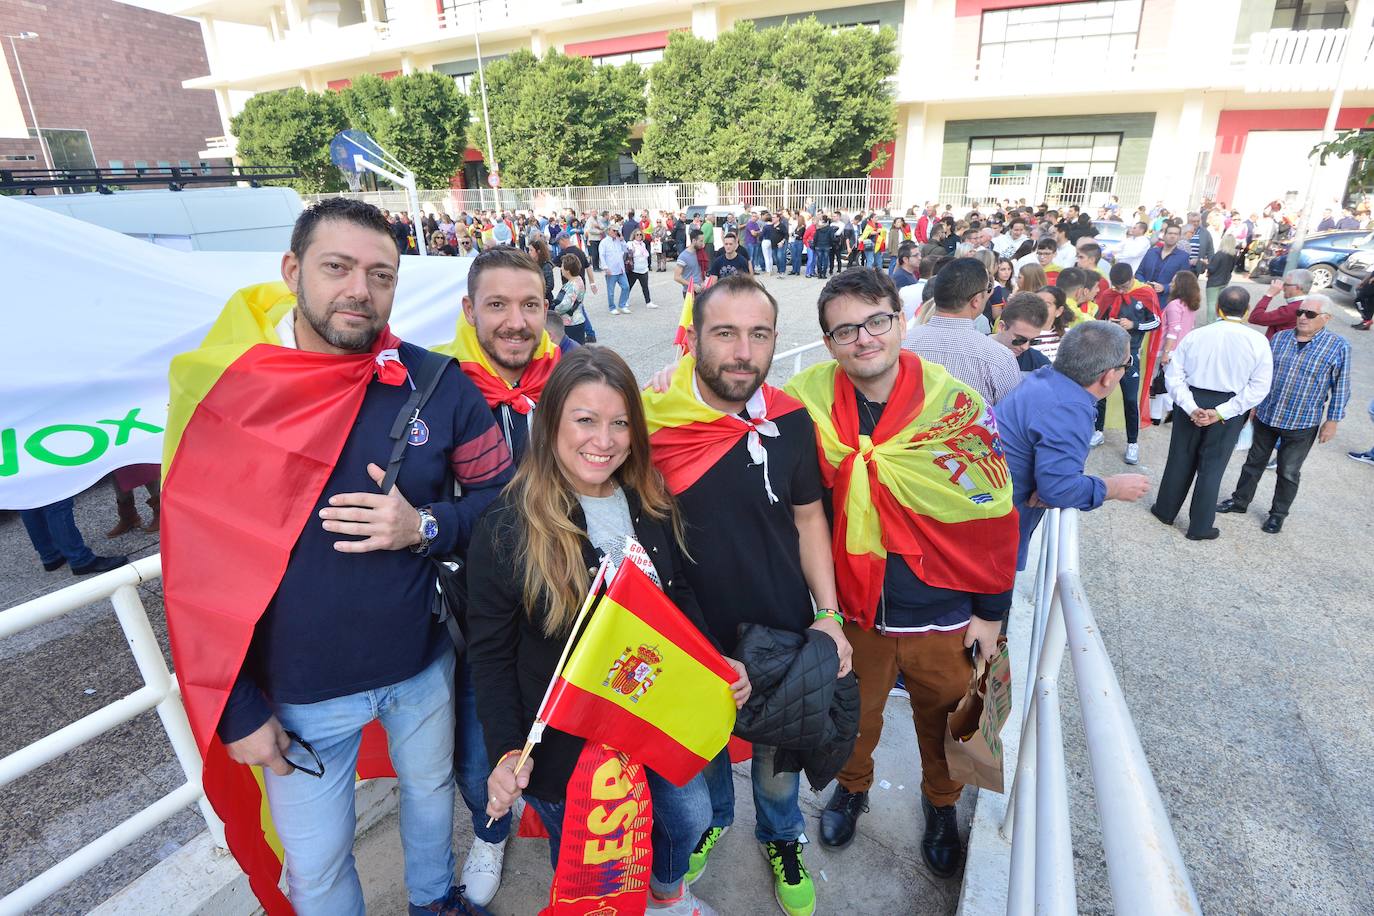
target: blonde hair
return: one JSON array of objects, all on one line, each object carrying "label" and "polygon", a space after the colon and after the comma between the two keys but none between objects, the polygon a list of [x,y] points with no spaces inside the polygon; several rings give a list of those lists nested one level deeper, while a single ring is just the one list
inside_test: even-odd
[{"label": "blonde hair", "polygon": [[524,566],[523,603],[532,620],[542,600],[548,608],[540,627],[547,636],[564,635],[571,626],[590,586],[590,576],[581,551],[587,533],[572,520],[578,496],[557,457],[556,442],[566,400],[577,386],[588,383],[605,383],[623,396],[630,425],[631,445],[626,461],[614,473],[614,479],[625,489],[637,493],[644,513],[655,520],[671,520],[678,545],[684,545],[684,534],[672,497],[650,459],[647,425],[636,379],[626,362],[611,349],[586,345],[562,357],[546,384],[534,414],[529,447],[508,489],[511,502],[525,522],[523,538],[518,548],[518,562]]},{"label": "blonde hair", "polygon": [[1047,276],[1043,268],[1038,264],[1024,264],[1018,272],[1016,279],[1016,291],[1022,291],[1035,292],[1049,285]]}]

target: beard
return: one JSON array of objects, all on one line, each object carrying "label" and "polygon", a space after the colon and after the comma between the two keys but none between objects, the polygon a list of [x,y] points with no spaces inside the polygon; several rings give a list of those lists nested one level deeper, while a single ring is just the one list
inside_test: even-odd
[{"label": "beard", "polygon": [[[701,381],[720,399],[732,402],[743,402],[748,400],[764,382],[771,366],[771,358],[762,367],[746,362],[717,363],[709,359],[698,358],[697,373]],[[743,380],[726,379],[722,374],[727,371],[752,372],[754,378]]]},{"label": "beard", "polygon": [[[479,345],[491,361],[502,368],[512,371],[523,371],[532,360],[537,343],[537,337],[526,328],[515,330],[491,331],[486,330],[479,324],[476,329]],[[498,340],[511,342],[520,341],[527,345],[522,356],[508,356],[498,346]]]},{"label": "beard", "polygon": [[[370,304],[363,304],[348,300],[329,304],[321,315],[307,302],[304,283],[302,281],[297,297],[297,309],[317,335],[332,347],[352,352],[363,352],[369,350],[385,324]],[[369,326],[358,329],[338,329],[329,322],[335,313],[343,310],[359,312],[369,317]]]}]

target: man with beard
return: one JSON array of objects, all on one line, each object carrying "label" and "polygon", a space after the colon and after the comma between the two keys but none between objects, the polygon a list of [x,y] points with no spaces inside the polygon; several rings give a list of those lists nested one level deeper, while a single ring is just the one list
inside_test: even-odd
[{"label": "man with beard", "polygon": [[801,400],[815,425],[821,452],[821,476],[830,500],[837,587],[861,697],[859,737],[820,820],[821,843],[839,849],[851,841],[874,779],[874,754],[890,689],[900,672],[910,697],[921,762],[925,831],[921,849],[926,864],[937,877],[950,878],[964,858],[954,810],[964,786],[951,777],[943,749],[948,717],[966,693],[972,668],[969,648],[990,661],[997,653],[1002,621],[1010,608],[1016,565],[1017,517],[1012,505],[1012,483],[995,425],[981,395],[935,363],[902,349],[905,322],[895,284],[882,272],[852,268],[829,280],[818,299],[819,324],[833,360],[807,369],[790,379],[786,391]]},{"label": "man with beard", "polygon": [[[849,672],[849,646],[840,628],[830,550],[830,531],[823,507],[814,428],[798,402],[765,383],[776,344],[777,302],[759,282],[742,272],[722,278],[695,298],[688,350],[669,384],[644,395],[653,456],[682,512],[691,564],[687,573],[713,637],[728,657],[736,648],[738,625],[748,622],[799,633],[812,626],[835,640],[841,677]],[[752,767],[756,839],[762,844],[773,873],[777,900],[788,915],[809,916],[815,909],[815,889],[800,855],[803,819],[799,806],[799,773],[774,773],[775,748],[754,745]],[[687,882],[701,877],[709,855],[734,820],[734,791],[728,751],[723,751],[705,770],[713,808],[712,824],[692,854]]]},{"label": "man with beard", "polygon": [[[528,446],[533,410],[562,352],[547,334],[543,273],[534,260],[525,253],[506,245],[487,249],[474,260],[467,277],[467,289],[454,341],[436,350],[456,357],[464,374],[474,383],[489,407],[517,467]],[[490,901],[499,888],[510,825],[509,814],[488,827],[486,814],[486,783],[491,767],[476,710],[475,695],[467,666],[462,666],[457,679],[458,770],[462,795],[473,817],[474,842],[466,858],[461,879],[470,900],[481,905]]]},{"label": "man with beard", "polygon": [[[168,442],[171,455],[163,499],[166,602],[176,668],[206,767],[205,786],[228,823],[231,847],[250,873],[255,891],[271,910],[280,894],[266,877],[257,782],[240,764],[259,767],[288,870],[291,907],[300,915],[362,913],[364,899],[352,855],[354,789],[365,725],[379,718],[400,783],[401,833],[410,914],[472,912],[453,883],[454,648],[432,608],[436,570],[428,555],[463,550],[478,516],[512,477],[511,457],[475,387],[455,367],[392,335],[389,326],[399,259],[387,224],[376,207],[333,197],[302,212],[280,269],[286,285],[265,284],[238,291],[199,350],[173,360]],[[393,484],[383,493],[394,424],[432,381],[432,392],[405,429],[405,459]],[[197,402],[188,396],[218,358],[226,367]],[[463,488],[456,500],[450,478]]]},{"label": "man with beard", "polygon": [[518,466],[529,440],[531,413],[558,358],[558,349],[548,338],[545,326],[544,280],[542,270],[528,255],[507,245],[486,250],[474,260],[467,277],[467,289],[454,341],[434,349],[455,357],[464,373],[474,382],[486,400]]}]

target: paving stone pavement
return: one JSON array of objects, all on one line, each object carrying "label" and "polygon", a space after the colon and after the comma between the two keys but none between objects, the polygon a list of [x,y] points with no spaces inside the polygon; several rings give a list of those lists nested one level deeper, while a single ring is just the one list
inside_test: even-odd
[{"label": "paving stone pavement", "polygon": [[[1365,548],[1374,534],[1374,469],[1346,460],[1345,451],[1374,445],[1366,407],[1374,391],[1374,337],[1349,331],[1344,308],[1330,327],[1352,340],[1355,368],[1352,407],[1334,442],[1313,448],[1293,513],[1278,537],[1258,531],[1273,479],[1267,473],[1249,516],[1220,516],[1221,539],[1207,543],[1183,539],[1184,517],[1170,530],[1147,514],[1149,497],[1136,504],[1113,503],[1083,518],[1082,555],[1085,584],[1204,909],[1220,913],[1366,913],[1374,896],[1374,862],[1364,840],[1374,832],[1374,762],[1374,689],[1363,675],[1374,663]],[[177,785],[180,773],[154,714],[148,713],[0,791],[0,894],[6,893]],[[83,610],[0,644],[0,756],[138,688],[138,675],[109,605]],[[877,914],[954,912],[958,884],[931,880],[917,863],[919,774],[908,719],[900,705],[889,706],[878,775],[891,782],[864,820],[859,841],[841,854],[812,845],[807,853],[826,912]],[[667,273],[650,275],[658,310],[645,309],[636,288],[628,317],[606,315],[604,289],[588,298],[601,342],[620,351],[642,379],[668,361],[681,299]],[[1080,909],[1088,914],[1112,911],[1083,736],[1067,673],[1064,710]],[[189,808],[38,907],[36,913],[82,913],[165,857],[199,830],[199,814]],[[771,912],[765,867],[750,849],[748,792],[739,792],[739,828],[726,839],[725,875],[704,877],[698,889],[726,912]],[[15,515],[0,512],[0,608],[72,583],[69,572],[43,573]],[[157,550],[156,537],[138,531],[111,542],[99,534],[114,523],[113,496],[103,483],[77,498],[77,520],[95,551],[145,556]],[[821,281],[792,277],[767,281],[780,300],[779,351],[818,339],[814,303]],[[549,873],[541,845],[522,840],[515,844],[498,913],[532,912]],[[396,912],[401,902],[398,870],[370,870],[368,855],[362,866],[375,912]],[[1142,431],[1140,470],[1157,482],[1164,466],[1169,426]],[[1122,433],[1110,431],[1088,463],[1094,473],[1121,473]],[[159,582],[139,589],[167,653]],[[802,789],[809,831],[824,796]],[[394,843],[394,822],[382,822],[366,842]],[[1238,474],[1242,456],[1234,456],[1223,486],[1223,497]],[[960,807],[964,829],[973,806],[970,792]],[[777,366],[771,380],[781,383],[790,367]],[[469,834],[459,826],[460,856]]]}]

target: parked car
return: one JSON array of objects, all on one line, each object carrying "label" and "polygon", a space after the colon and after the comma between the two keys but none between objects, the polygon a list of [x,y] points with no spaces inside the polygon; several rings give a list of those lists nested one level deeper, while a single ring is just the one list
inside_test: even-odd
[{"label": "parked car", "polygon": [[1374,250],[1370,251],[1357,251],[1351,254],[1341,266],[1337,272],[1333,285],[1334,289],[1353,295],[1356,289],[1369,275],[1374,268]]},{"label": "parked car", "polygon": [[1093,225],[1097,231],[1095,238],[1096,242],[1102,249],[1103,259],[1109,262],[1114,262],[1116,252],[1126,237],[1126,226],[1120,222],[1105,220],[1094,220]]},{"label": "parked car", "polygon": [[[1340,267],[1354,252],[1364,250],[1374,251],[1374,233],[1363,230],[1339,230],[1313,234],[1304,241],[1296,267],[1311,270],[1313,277],[1313,289],[1324,289],[1332,286]],[[1251,276],[1266,274],[1277,277],[1289,270],[1288,259],[1288,244],[1278,245],[1272,256],[1260,260]]]}]

